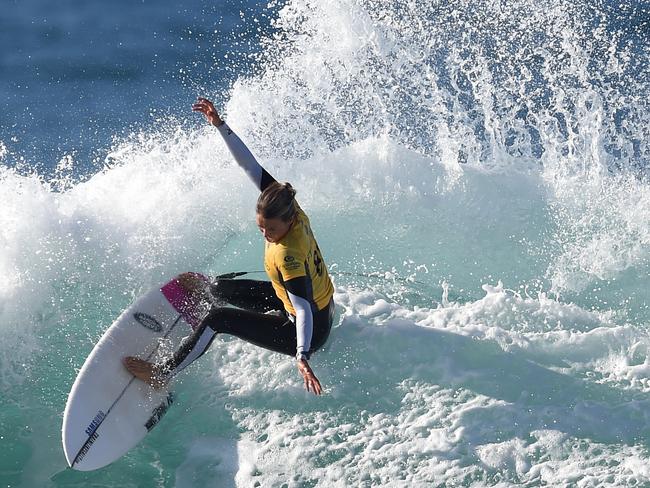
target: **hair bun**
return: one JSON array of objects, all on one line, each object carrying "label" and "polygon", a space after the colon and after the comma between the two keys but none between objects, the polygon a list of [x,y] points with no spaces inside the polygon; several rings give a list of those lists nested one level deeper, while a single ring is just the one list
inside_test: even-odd
[{"label": "hair bun", "polygon": [[294,198],[296,194],[296,191],[289,182],[284,182],[282,184],[285,190],[290,194],[291,198]]}]

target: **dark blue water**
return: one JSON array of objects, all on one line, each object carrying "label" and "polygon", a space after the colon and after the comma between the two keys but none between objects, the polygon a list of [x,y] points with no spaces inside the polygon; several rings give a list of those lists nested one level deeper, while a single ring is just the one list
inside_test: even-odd
[{"label": "dark blue water", "polygon": [[[281,6],[280,2],[267,5],[250,0],[240,2],[233,0],[131,1],[127,0],[76,2],[69,0],[58,2],[5,0],[0,18],[0,139],[9,151],[4,163],[38,170],[41,174],[48,175],[64,155],[73,155],[77,176],[92,174],[101,167],[107,149],[117,137],[157,124],[168,116],[185,120],[190,102],[198,95],[209,95],[219,102],[226,100],[228,89],[238,77],[245,76],[258,67],[259,38],[272,32],[271,21]],[[650,45],[650,4],[645,1],[579,3],[578,12],[592,19],[585,23],[586,28],[611,30],[611,43],[614,50],[629,49],[633,57],[623,71],[600,75],[596,83],[612,83],[625,93],[626,80],[646,78],[649,68],[645,54]],[[650,157],[640,150],[641,140],[633,138],[634,166],[647,168]],[[527,94],[537,108],[551,103],[548,91],[535,88]],[[492,40],[473,37],[474,41],[484,44],[488,54],[498,58],[508,47],[494,45]],[[467,10],[461,16],[471,23],[481,16],[483,6]],[[629,111],[612,109],[620,130]],[[533,156],[538,157],[544,152],[540,143],[532,145]],[[435,7],[422,15],[435,16],[443,7]],[[535,128],[528,128],[534,143],[539,137]],[[533,70],[540,67],[532,57],[527,64]],[[569,132],[562,116],[557,115],[563,130]],[[484,132],[483,121],[478,120],[476,132]],[[518,115],[524,120],[529,111],[523,107]],[[395,121],[414,131],[404,119]],[[427,138],[421,128],[415,139]],[[620,155],[621,148],[611,147],[612,154]],[[442,69],[440,83],[444,86],[446,73]],[[450,33],[457,29],[463,30],[461,24],[450,27]],[[410,107],[410,116],[417,116],[416,107]],[[511,48],[515,49],[519,42],[513,38]],[[406,76],[400,83],[409,84]],[[426,62],[440,62],[434,58]]]},{"label": "dark blue water", "polygon": [[185,116],[194,97],[202,93],[222,101],[232,81],[253,68],[252,56],[258,49],[257,38],[269,30],[269,10],[252,1],[238,2],[230,0],[214,2],[204,0],[160,1],[135,1],[125,0],[80,2],[69,0],[58,2],[7,0],[3,4],[0,16],[0,141],[4,142],[14,165],[23,159],[27,166],[47,174],[64,155],[72,155],[83,173],[101,166],[102,158],[114,137],[155,124],[162,117],[181,114]]}]

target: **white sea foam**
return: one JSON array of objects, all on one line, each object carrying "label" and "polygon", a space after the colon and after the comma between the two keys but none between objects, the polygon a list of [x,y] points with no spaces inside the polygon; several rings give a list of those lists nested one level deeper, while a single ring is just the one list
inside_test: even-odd
[{"label": "white sea foam", "polygon": [[[315,482],[319,486],[381,485],[396,486],[444,484],[515,486],[520,483],[587,486],[611,483],[616,486],[649,482],[647,474],[635,468],[647,461],[647,452],[636,444],[640,425],[646,425],[645,401],[632,389],[624,394],[617,383],[593,381],[594,365],[604,365],[613,358],[612,349],[627,349],[634,332],[613,327],[608,317],[545,299],[523,299],[498,287],[486,287],[485,297],[475,302],[425,310],[388,305],[379,292],[338,290],[336,302],[343,305],[340,326],[333,331],[331,343],[312,361],[328,392],[323,399],[311,399],[304,393],[292,362],[235,340],[217,341],[214,354],[201,369],[200,390],[220,390],[227,395],[226,406],[245,443],[255,466],[238,472],[238,483],[298,486]],[[575,333],[557,326],[558,317],[579,324]],[[536,327],[515,328],[519,315],[538,322]]]}]

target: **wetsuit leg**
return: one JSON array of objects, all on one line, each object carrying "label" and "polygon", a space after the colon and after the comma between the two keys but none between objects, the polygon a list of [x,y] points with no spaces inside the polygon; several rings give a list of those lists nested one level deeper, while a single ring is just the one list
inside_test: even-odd
[{"label": "wetsuit leg", "polygon": [[[297,340],[295,324],[285,315],[281,316],[270,314],[262,314],[252,311],[233,308],[217,307],[212,310],[202,322],[216,333],[224,333],[232,335],[258,346],[272,351],[295,357]],[[310,353],[322,347],[328,338],[331,327],[333,306],[329,306],[315,314],[314,321],[314,331]]]},{"label": "wetsuit leg", "polygon": [[254,311],[263,313],[275,310],[280,311],[284,309],[282,302],[276,295],[270,282],[266,281],[239,279],[217,279],[210,287],[211,292],[217,301],[227,303],[242,309]]},{"label": "wetsuit leg", "polygon": [[295,355],[296,343],[296,334],[295,327],[286,315],[263,314],[247,310],[232,308],[220,308],[212,309],[205,320],[208,326],[217,333],[224,333],[229,334],[266,349],[291,356]]}]

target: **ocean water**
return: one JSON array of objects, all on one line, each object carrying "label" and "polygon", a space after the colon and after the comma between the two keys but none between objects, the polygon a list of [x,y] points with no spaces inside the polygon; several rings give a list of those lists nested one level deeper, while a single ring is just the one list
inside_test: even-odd
[{"label": "ocean water", "polygon": [[[496,0],[420,1],[334,0],[270,2],[115,2],[9,2],[0,17],[0,275],[0,485],[10,487],[372,487],[535,487],[650,486],[650,77],[650,5],[632,1]],[[208,274],[262,269],[263,244],[254,222],[255,189],[231,158],[217,133],[188,109],[197,94],[214,98],[230,123],[272,174],[295,185],[336,283],[337,316],[329,343],[311,362],[326,391],[317,399],[304,391],[292,360],[223,336],[176,383],[176,403],[142,444],[108,467],[87,474],[66,469],[60,438],[62,414],[75,374],[106,327],[140,293],[188,269]]]}]

